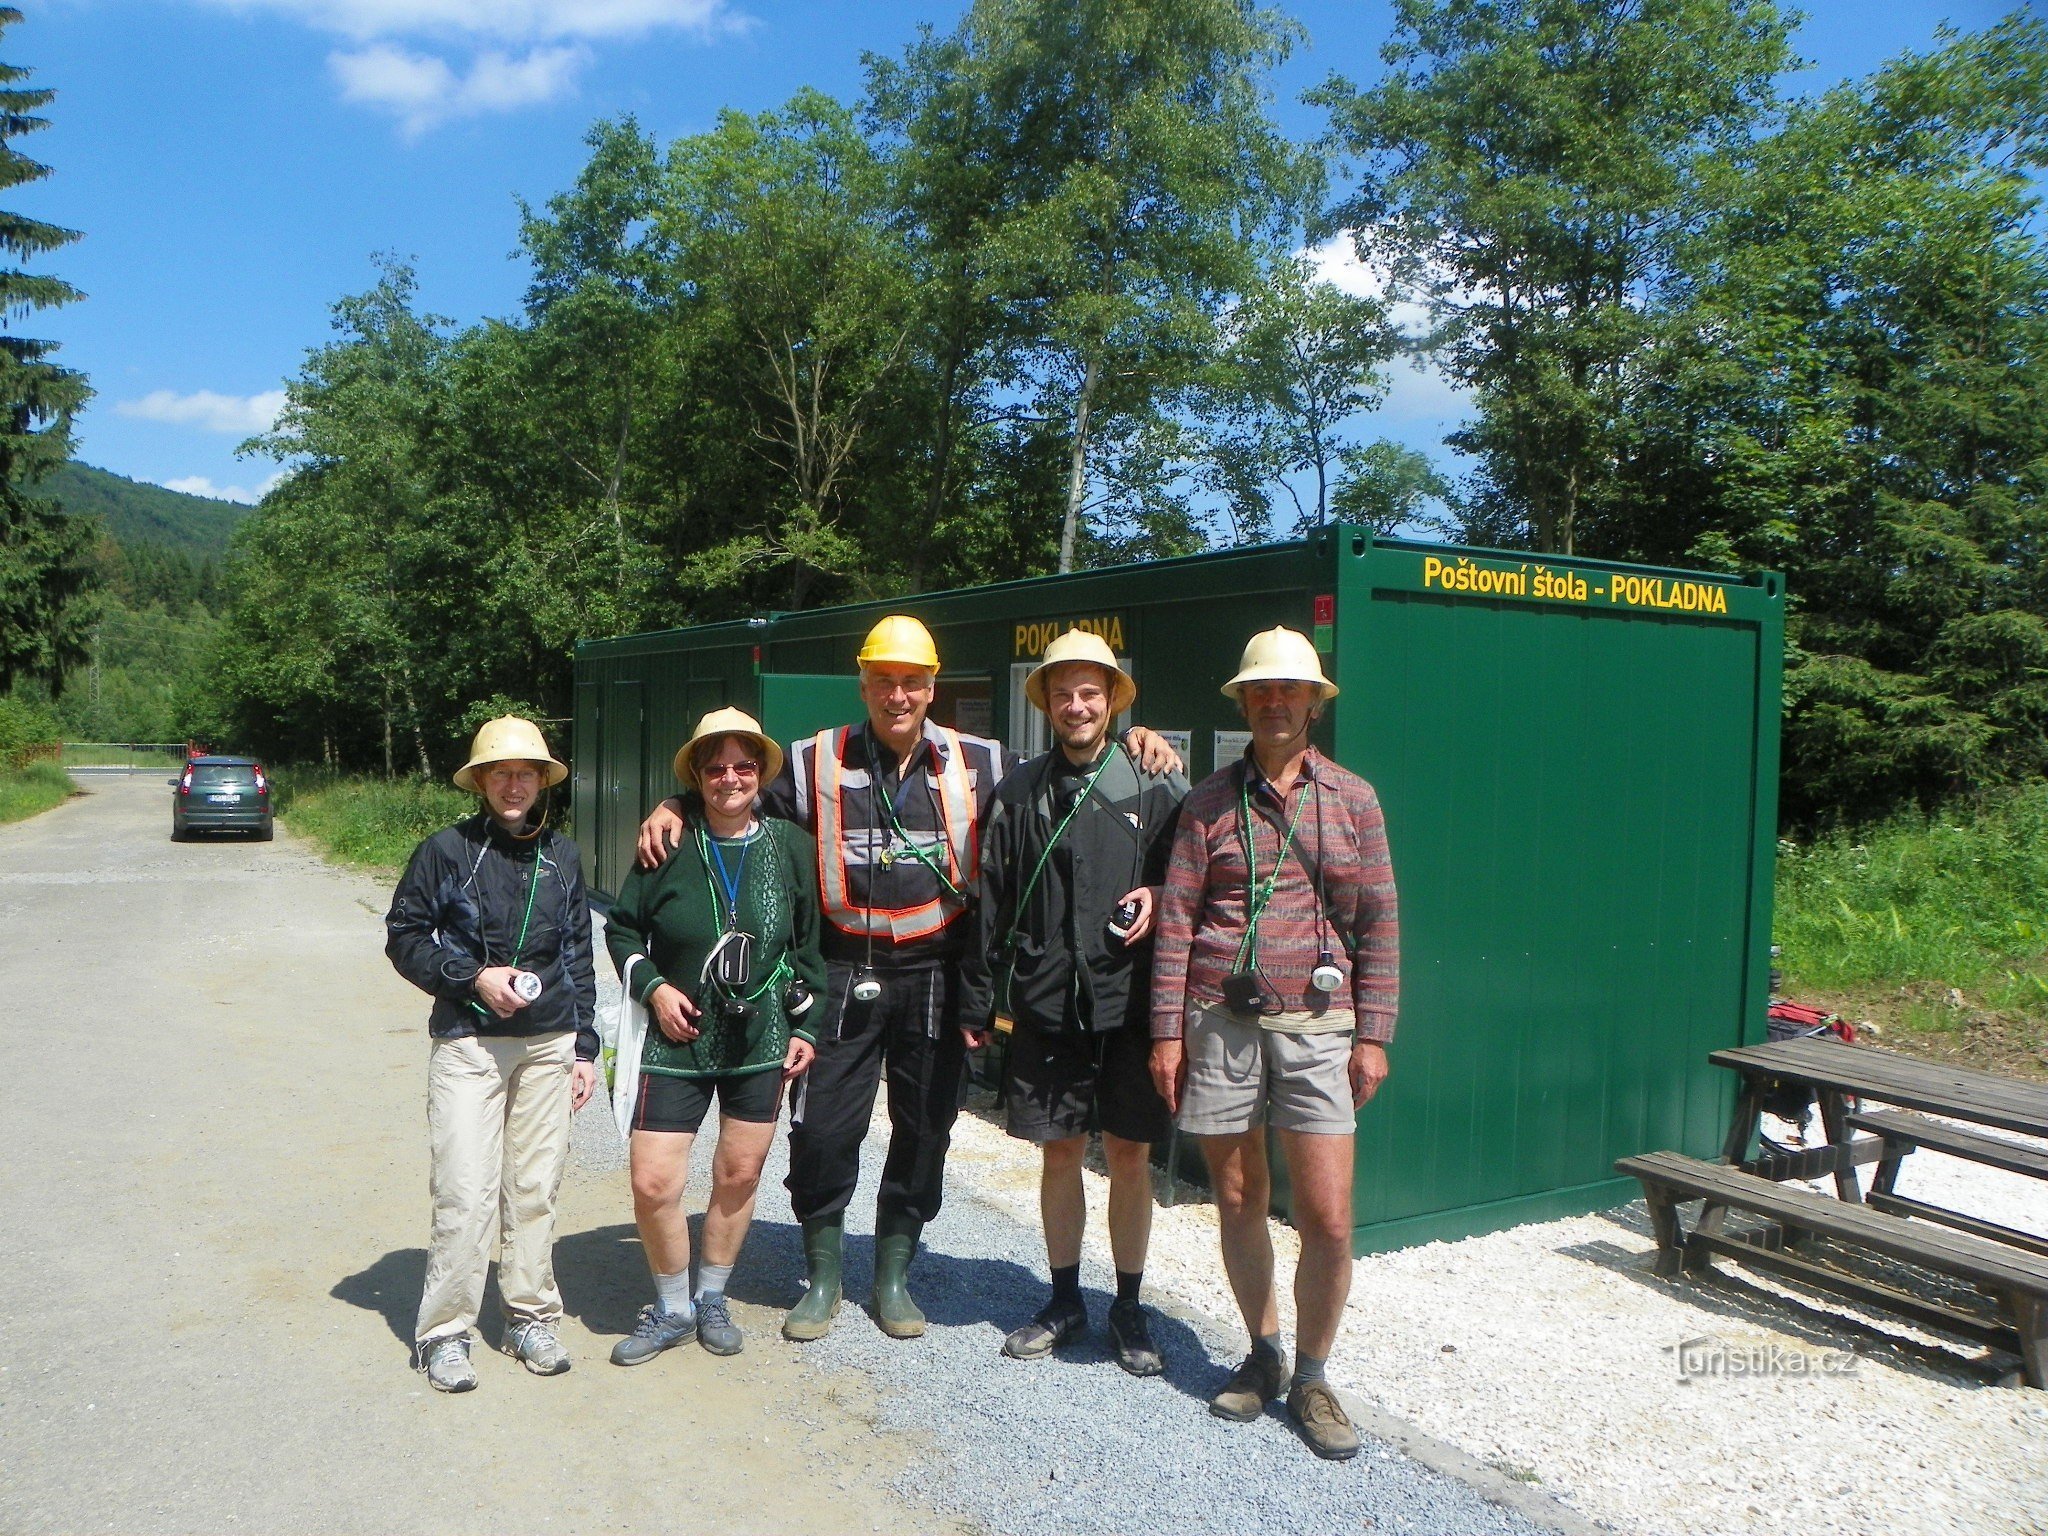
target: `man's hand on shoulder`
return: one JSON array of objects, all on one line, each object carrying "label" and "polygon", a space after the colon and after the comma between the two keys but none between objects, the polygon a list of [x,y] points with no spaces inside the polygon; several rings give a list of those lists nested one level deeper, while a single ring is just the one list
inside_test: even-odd
[{"label": "man's hand on shoulder", "polygon": [[687,823],[681,815],[679,798],[671,797],[660,802],[641,825],[636,846],[637,863],[643,868],[652,869],[659,867],[680,842]]},{"label": "man's hand on shoulder", "polygon": [[1179,754],[1165,738],[1149,728],[1135,725],[1124,733],[1122,741],[1144,772],[1156,775],[1178,774],[1184,772],[1185,765]]}]

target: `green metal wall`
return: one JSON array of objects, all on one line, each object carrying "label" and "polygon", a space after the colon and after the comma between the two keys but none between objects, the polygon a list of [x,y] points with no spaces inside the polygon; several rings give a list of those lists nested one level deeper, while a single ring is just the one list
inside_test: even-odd
[{"label": "green metal wall", "polygon": [[1619,1203],[1631,1195],[1609,1172],[1616,1156],[1664,1146],[1712,1156],[1728,1113],[1730,1088],[1705,1063],[1706,1052],[1760,1030],[1767,980],[1783,596],[1777,577],[1724,578],[1380,540],[1343,527],[1298,543],[588,644],[578,648],[576,818],[598,888],[616,889],[644,808],[673,787],[669,758],[700,712],[727,702],[762,711],[770,731],[807,729],[877,616],[913,611],[933,629],[944,661],[935,718],[1020,741],[1013,674],[1074,622],[1097,627],[1127,657],[1141,690],[1136,719],[1187,735],[1193,777],[1217,767],[1213,733],[1243,725],[1218,690],[1251,632],[1283,622],[1316,634],[1342,692],[1318,730],[1318,743],[1375,784],[1385,805],[1402,901],[1403,1007],[1390,1081],[1359,1121],[1356,1247],[1366,1252]]}]

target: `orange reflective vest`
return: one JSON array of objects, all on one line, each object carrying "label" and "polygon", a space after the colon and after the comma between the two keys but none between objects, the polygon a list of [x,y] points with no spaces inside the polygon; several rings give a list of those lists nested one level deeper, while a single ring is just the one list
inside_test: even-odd
[{"label": "orange reflective vest", "polygon": [[[939,806],[943,825],[946,887],[933,899],[907,909],[856,905],[851,896],[850,865],[842,756],[850,727],[821,730],[814,739],[814,803],[821,905],[824,918],[840,931],[902,943],[931,935],[965,912],[978,879],[979,857],[975,794],[958,732],[938,726],[946,753],[937,773]],[[884,792],[871,778],[869,787],[876,798],[876,836],[888,841],[891,825],[879,799]],[[892,859],[916,858],[907,854],[892,854]]]}]

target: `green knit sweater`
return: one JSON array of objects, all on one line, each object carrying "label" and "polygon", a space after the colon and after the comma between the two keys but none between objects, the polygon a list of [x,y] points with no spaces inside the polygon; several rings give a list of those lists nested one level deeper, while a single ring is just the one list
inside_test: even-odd
[{"label": "green knit sweater", "polygon": [[[702,1033],[690,1043],[673,1042],[650,1021],[642,1058],[643,1071],[679,1077],[729,1076],[781,1068],[792,1032],[815,1043],[809,1028],[792,1029],[784,1007],[787,979],[760,987],[782,964],[818,998],[825,987],[813,839],[792,823],[765,818],[750,838],[717,842],[726,872],[739,880],[738,925],[753,935],[754,1015],[743,1027],[728,1023],[715,1008],[705,1008],[695,1021]],[[634,999],[644,1004],[665,980],[701,1006],[707,989],[699,979],[704,960],[724,931],[725,897],[718,870],[706,864],[701,824],[695,816],[680,845],[657,870],[632,869],[606,919],[608,949],[621,974],[632,957],[645,957],[633,973]],[[815,1020],[821,1002],[805,1017]]]}]

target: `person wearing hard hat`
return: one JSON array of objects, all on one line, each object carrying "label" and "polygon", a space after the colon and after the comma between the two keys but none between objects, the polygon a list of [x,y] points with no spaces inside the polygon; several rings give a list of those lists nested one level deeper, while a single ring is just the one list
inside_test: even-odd
[{"label": "person wearing hard hat", "polygon": [[[1253,1346],[1211,1403],[1212,1414],[1249,1423],[1284,1391],[1290,1417],[1314,1452],[1332,1460],[1356,1455],[1360,1439],[1324,1374],[1351,1282],[1353,1152],[1356,1116],[1385,1080],[1398,994],[1398,930],[1395,886],[1381,809],[1372,786],[1316,751],[1309,732],[1336,688],[1307,637],[1284,626],[1253,636],[1224,692],[1240,704],[1253,738],[1244,756],[1198,784],[1182,807],[1159,909],[1152,996],[1152,1072],[1182,1131],[1199,1137],[1217,1200],[1224,1265]],[[1291,1184],[1291,1219],[1302,1237],[1294,1284],[1298,1333],[1292,1378],[1283,1366],[1270,1234],[1266,1125],[1276,1130]]]},{"label": "person wearing hard hat", "polygon": [[505,1318],[500,1347],[536,1375],[558,1375],[571,1365],[557,1335],[563,1305],[552,1267],[555,1203],[568,1151],[570,1117],[595,1091],[598,1044],[590,914],[576,844],[546,826],[541,800],[568,775],[532,722],[508,715],[482,725],[454,783],[482,797],[482,811],[426,838],[413,853],[386,915],[387,954],[400,975],[431,995],[428,1118],[433,1216],[424,1291],[415,1326],[415,1365],[438,1391],[461,1392],[478,1384],[469,1356],[491,1254],[499,1254],[499,1287]]},{"label": "person wearing hard hat", "polygon": [[[744,1344],[724,1294],[752,1218],[759,1178],[773,1139],[784,1084],[804,1074],[816,1050],[810,1019],[824,985],[813,843],[800,827],[756,814],[760,789],[780,771],[783,753],[750,715],[730,706],[705,714],[674,757],[675,776],[690,788],[685,804],[692,835],[658,870],[630,870],[606,919],[606,944],[630,994],[653,1015],[642,1049],[640,1087],[632,1106],[629,1156],[636,1220],[657,1295],[610,1357],[616,1366],[638,1365],[691,1338],[715,1355],[736,1355]],[[718,1140],[694,1294],[691,1286],[689,1221],[681,1206],[694,1142],[715,1094],[719,1105]]]},{"label": "person wearing hard hat", "polygon": [[[965,1077],[967,1037],[959,1027],[959,967],[977,889],[982,826],[1008,763],[1000,743],[936,725],[927,718],[940,666],[935,644],[922,622],[901,614],[885,616],[869,630],[857,659],[866,720],[794,744],[783,771],[764,794],[763,809],[797,823],[815,835],[827,986],[820,1004],[817,1057],[793,1094],[787,1188],[803,1233],[808,1286],[782,1327],[790,1340],[816,1340],[829,1330],[840,1303],[844,1212],[854,1193],[878,1084],[885,1084],[892,1133],[877,1195],[873,1314],[882,1331],[897,1339],[921,1336],[927,1322],[908,1291],[908,1273],[923,1227],[940,1213],[946,1155]],[[641,826],[639,861],[655,866],[678,841],[682,824],[675,802],[665,800]]]},{"label": "person wearing hard hat", "polygon": [[963,966],[963,1024],[980,1033],[1001,1016],[1012,1021],[1004,1095],[1008,1133],[1042,1148],[1040,1203],[1052,1285],[1049,1303],[1005,1338],[1005,1356],[1038,1360],[1087,1332],[1088,1316],[1079,1281],[1085,1205],[1081,1167],[1090,1132],[1100,1130],[1110,1182],[1108,1224],[1117,1291],[1106,1317],[1115,1359],[1130,1374],[1151,1377],[1164,1369],[1140,1295],[1151,1226],[1150,1144],[1170,1131],[1169,1114],[1150,1077],[1146,1021],[1154,907],[1186,782],[1178,773],[1147,774],[1112,737],[1112,721],[1132,705],[1138,689],[1103,638],[1077,629],[1055,638],[1023,685],[1028,701],[1047,716],[1057,744],[1003,779],[984,841],[977,929]]}]

